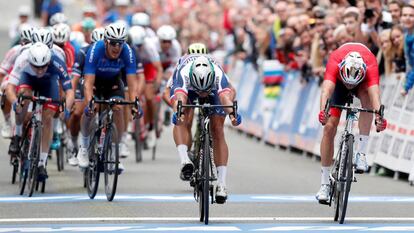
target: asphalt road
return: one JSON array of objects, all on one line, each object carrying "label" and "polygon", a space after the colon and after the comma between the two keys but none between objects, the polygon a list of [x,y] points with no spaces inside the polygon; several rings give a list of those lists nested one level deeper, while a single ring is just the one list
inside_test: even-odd
[{"label": "asphalt road", "polygon": [[[158,142],[158,152],[156,160],[151,160],[149,152],[145,151],[143,163],[136,164],[133,155],[122,161],[127,171],[119,177],[118,190],[113,202],[107,202],[102,188],[103,182],[95,200],[90,200],[83,186],[81,174],[77,168],[66,165],[64,171],[57,172],[55,158],[49,161],[48,169],[49,177],[45,194],[36,193],[32,198],[17,195],[17,186],[10,183],[11,170],[6,153],[9,141],[0,138],[0,157],[3,161],[0,165],[0,232],[19,231],[23,232],[82,231],[110,232],[115,231],[263,231],[330,232],[338,229],[342,232],[359,231],[373,232],[414,231],[414,188],[409,186],[407,182],[386,177],[367,175],[357,175],[358,183],[353,183],[346,224],[341,226],[333,222],[333,208],[319,205],[314,198],[320,183],[320,165],[315,159],[264,145],[233,130],[226,129],[226,136],[230,150],[228,178],[229,201],[223,205],[212,204],[210,214],[211,218],[210,225],[206,227],[198,222],[198,206],[193,197],[193,191],[188,184],[179,179],[179,160],[172,138],[172,131],[170,126],[164,130],[162,137]],[[0,54],[4,54],[9,44],[3,22],[0,26]],[[69,14],[76,15],[75,7],[69,8]],[[5,9],[5,1],[0,1],[0,9]],[[78,6],[79,1],[74,1],[71,6]],[[11,17],[11,9],[4,14]],[[17,0],[16,3],[28,2],[23,0]],[[17,4],[10,7],[17,8]],[[130,147],[133,152],[132,143]]]}]

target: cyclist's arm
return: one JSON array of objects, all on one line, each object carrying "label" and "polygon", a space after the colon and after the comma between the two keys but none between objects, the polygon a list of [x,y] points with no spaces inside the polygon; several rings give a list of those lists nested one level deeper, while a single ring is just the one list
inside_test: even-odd
[{"label": "cyclist's arm", "polygon": [[173,103],[172,102],[173,108],[173,112],[177,112],[178,101],[180,101],[184,104],[187,103],[187,98],[188,98],[186,94],[182,92],[176,92],[174,96]]},{"label": "cyclist's arm", "polygon": [[368,88],[368,93],[373,109],[378,110],[380,109],[381,102],[380,97],[380,93],[379,86],[377,85],[373,85],[369,87]]},{"label": "cyclist's arm", "polygon": [[326,79],[325,79],[322,84],[321,91],[320,108],[321,111],[325,109],[325,106],[327,101],[332,95],[334,91],[336,84],[330,80]]},{"label": "cyclist's arm", "polygon": [[[234,96],[233,92],[229,89],[229,90],[221,92],[219,95],[220,103],[223,105],[233,105],[233,100],[234,100],[233,96]],[[229,108],[224,108],[224,111],[228,114],[232,113],[233,109]]]},{"label": "cyclist's arm", "polygon": [[84,79],[84,90],[85,104],[87,105],[92,100],[93,94],[93,88],[95,81],[95,75],[93,74],[85,74]]},{"label": "cyclist's arm", "polygon": [[134,97],[139,97],[140,93],[142,93],[142,76],[137,77],[137,74],[127,74],[126,78],[127,78],[128,87],[128,91],[130,98],[130,100],[134,100],[136,98]]},{"label": "cyclist's arm", "polygon": [[160,61],[155,61],[157,62],[153,62],[153,64],[155,67],[157,71],[156,82],[158,84],[160,84],[162,80],[163,74],[163,69],[162,65]]}]

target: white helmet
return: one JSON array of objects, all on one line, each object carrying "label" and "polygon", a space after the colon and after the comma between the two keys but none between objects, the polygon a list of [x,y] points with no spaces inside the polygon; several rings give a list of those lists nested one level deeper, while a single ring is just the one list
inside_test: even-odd
[{"label": "white helmet", "polygon": [[62,13],[57,13],[53,14],[50,18],[49,23],[52,27],[53,26],[60,23],[67,23],[67,17]]},{"label": "white helmet", "polygon": [[53,46],[53,39],[51,31],[47,28],[36,28],[33,30],[32,37],[32,43],[40,42],[46,45],[50,48],[54,47]]},{"label": "white helmet", "polygon": [[96,42],[97,41],[102,40],[104,39],[104,35],[105,29],[101,27],[100,28],[96,28],[92,31],[91,38],[92,43]]},{"label": "white helmet", "polygon": [[40,67],[45,65],[49,63],[51,59],[52,54],[50,49],[44,44],[40,42],[38,42],[34,44],[29,48],[29,63],[33,65],[34,66]]},{"label": "white helmet", "polygon": [[133,45],[139,45],[143,44],[146,36],[146,32],[144,28],[140,26],[134,26],[130,28],[129,33],[129,37]]},{"label": "white helmet", "polygon": [[168,41],[172,40],[176,38],[176,32],[174,28],[172,26],[168,25],[162,25],[157,31],[157,35],[160,40],[168,40]]},{"label": "white helmet", "polygon": [[115,6],[129,6],[130,2],[130,0],[115,0],[114,3]]},{"label": "white helmet", "polygon": [[112,23],[105,27],[104,38],[107,39],[112,40],[125,41],[127,36],[127,31],[125,25],[121,23]]},{"label": "white helmet", "polygon": [[21,24],[19,27],[20,35],[20,41],[26,43],[26,42],[30,42],[32,41],[32,37],[33,27],[30,25],[26,23],[25,24]]},{"label": "white helmet", "polygon": [[207,57],[203,56],[199,56],[199,57],[195,59],[191,66],[189,75],[191,84],[197,91],[208,92],[211,90],[215,82],[215,74],[213,65],[209,59]]},{"label": "white helmet", "polygon": [[361,56],[360,53],[356,52],[349,52],[342,61],[339,66],[340,76],[345,86],[351,89],[352,88],[356,86],[360,83],[362,82],[365,77],[366,73],[366,65]]},{"label": "white helmet", "polygon": [[76,41],[77,44],[83,47],[84,46],[86,45],[85,38],[85,37],[83,33],[78,31],[74,31],[70,33],[70,41]]},{"label": "white helmet", "polygon": [[150,16],[148,14],[141,12],[139,13],[135,13],[132,17],[132,25],[135,26],[139,26],[146,27],[150,26]]},{"label": "white helmet", "polygon": [[61,23],[60,23],[53,26],[53,39],[54,43],[61,44],[66,43],[70,38],[70,28],[67,24]]}]

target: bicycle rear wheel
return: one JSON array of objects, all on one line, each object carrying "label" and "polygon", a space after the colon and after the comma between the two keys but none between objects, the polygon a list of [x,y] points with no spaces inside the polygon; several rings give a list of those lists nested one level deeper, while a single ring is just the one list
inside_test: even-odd
[{"label": "bicycle rear wheel", "polygon": [[119,172],[119,142],[114,142],[114,140],[117,141],[118,137],[117,131],[115,125],[111,125],[107,130],[105,138],[104,150],[103,155],[104,153],[104,168],[105,190],[106,196],[108,201],[112,201],[114,197],[116,192],[118,176]]},{"label": "bicycle rear wheel", "polygon": [[61,135],[59,135],[60,139],[58,140],[61,140],[61,144],[58,150],[56,150],[57,163],[57,167],[58,171],[60,171],[64,170],[64,165],[65,161],[64,154],[64,150],[63,146],[64,148],[63,140],[61,139]]},{"label": "bicycle rear wheel", "polygon": [[133,137],[135,144],[135,154],[136,162],[138,163],[142,161],[142,157],[143,143],[144,143],[142,139],[141,141],[141,135],[142,131],[141,126],[141,120],[139,119],[135,119],[134,121],[135,127],[133,135]]},{"label": "bicycle rear wheel", "polygon": [[27,181],[30,164],[30,162],[27,157],[29,152],[30,143],[30,139],[29,130],[30,130],[30,126],[26,128],[22,143],[20,149],[21,147],[20,153],[20,157],[19,164],[20,162],[19,181],[19,194],[23,196],[26,187],[26,183]]},{"label": "bicycle rear wheel", "polygon": [[90,143],[89,152],[89,167],[85,170],[86,176],[86,186],[88,195],[90,199],[94,199],[95,195],[96,195],[99,184],[99,178],[100,174],[99,163],[100,165],[99,159],[98,142],[99,134],[95,133],[95,134]]},{"label": "bicycle rear wheel", "polygon": [[11,183],[14,184],[15,184],[16,179],[18,171],[19,171],[19,159],[17,158],[13,158],[11,162],[12,166],[12,178]]},{"label": "bicycle rear wheel", "polygon": [[338,177],[339,181],[337,181],[338,185],[337,184],[336,207],[336,213],[337,219],[341,225],[343,224],[345,219],[347,209],[348,201],[349,194],[352,182],[353,170],[352,160],[353,152],[353,144],[354,140],[353,135],[348,135],[344,145],[346,147],[345,150],[341,150],[345,153],[342,154],[344,157],[339,165],[338,173]]}]

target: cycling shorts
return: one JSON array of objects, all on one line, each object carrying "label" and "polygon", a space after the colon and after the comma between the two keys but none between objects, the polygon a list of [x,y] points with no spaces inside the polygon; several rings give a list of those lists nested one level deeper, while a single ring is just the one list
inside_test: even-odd
[{"label": "cycling shorts", "polygon": [[[207,97],[210,104],[213,105],[219,105],[221,104],[219,99],[217,91],[212,91],[208,97]],[[200,97],[199,96],[195,91],[191,91],[191,89],[188,93],[188,104],[195,104],[196,100]],[[223,107],[217,107],[212,109],[211,114],[212,115],[226,116],[226,114]]]},{"label": "cycling shorts", "polygon": [[[59,95],[59,85],[58,80],[55,76],[44,78],[37,78],[30,76],[22,76],[22,77],[19,82],[18,90],[22,89],[23,88],[32,90],[34,92],[38,92],[39,95],[44,97],[51,98],[54,100],[58,100],[60,96]],[[58,104],[52,103],[48,103],[44,105],[44,108],[48,108],[56,112],[59,108]]]},{"label": "cycling shorts", "polygon": [[145,81],[148,83],[154,82],[156,80],[157,70],[155,66],[151,63],[148,63],[144,65],[144,69]]},{"label": "cycling shorts", "polygon": [[[347,89],[343,83],[341,82],[337,82],[333,93],[331,99],[331,104],[336,105],[345,105],[347,101],[349,94],[352,94],[356,96],[359,88],[362,88],[362,85],[359,85],[352,89]],[[336,117],[340,118],[341,114],[341,109],[331,107],[330,111],[330,115]]]}]

